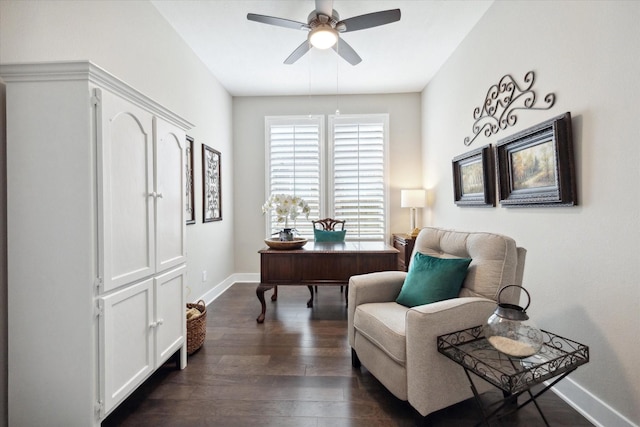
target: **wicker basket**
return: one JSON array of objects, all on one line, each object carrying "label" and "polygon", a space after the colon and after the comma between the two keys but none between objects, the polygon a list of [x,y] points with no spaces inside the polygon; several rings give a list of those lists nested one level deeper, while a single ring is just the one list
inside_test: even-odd
[{"label": "wicker basket", "polygon": [[197,351],[204,343],[206,332],[206,303],[202,300],[200,300],[196,303],[187,303],[186,305],[187,309],[196,308],[202,313],[197,318],[187,319],[187,354],[191,355]]}]

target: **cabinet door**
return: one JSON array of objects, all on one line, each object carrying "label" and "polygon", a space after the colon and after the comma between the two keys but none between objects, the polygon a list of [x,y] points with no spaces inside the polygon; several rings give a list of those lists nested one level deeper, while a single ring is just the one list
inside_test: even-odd
[{"label": "cabinet door", "polygon": [[183,266],[158,276],[155,280],[155,299],[154,303],[155,311],[155,321],[157,325],[155,329],[155,363],[157,367],[161,366],[166,360],[185,344],[186,334],[186,319],[185,312],[186,306],[184,293],[186,276],[186,267]]},{"label": "cabinet door", "polygon": [[178,265],[184,263],[186,259],[186,242],[185,238],[186,228],[185,222],[186,210],[186,191],[185,132],[156,117],[154,123],[155,172],[154,176],[155,186],[156,218],[156,271],[159,272]]},{"label": "cabinet door", "polygon": [[148,279],[137,284],[128,287],[104,297],[98,299],[98,303],[102,310],[99,323],[100,394],[100,398],[104,405],[104,413],[108,412],[137,387],[155,368],[153,348],[153,331],[156,327],[153,315],[153,279]]},{"label": "cabinet door", "polygon": [[103,280],[102,291],[105,292],[151,275],[155,270],[155,252],[154,217],[152,114],[105,90],[96,89],[96,98],[100,99],[96,111],[98,166],[98,209],[99,229],[100,275]]}]

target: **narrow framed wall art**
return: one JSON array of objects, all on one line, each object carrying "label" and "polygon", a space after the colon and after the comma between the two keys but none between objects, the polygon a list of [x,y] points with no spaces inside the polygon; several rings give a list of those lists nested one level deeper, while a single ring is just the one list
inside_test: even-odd
[{"label": "narrow framed wall art", "polygon": [[194,190],[194,174],[193,167],[194,163],[193,158],[194,140],[191,136],[186,136],[186,148],[185,152],[186,172],[185,206],[186,214],[186,224],[193,224],[196,222],[195,217]]},{"label": "narrow framed wall art", "polygon": [[221,180],[221,153],[202,143],[202,160],[203,192],[203,222],[222,221],[222,209]]}]

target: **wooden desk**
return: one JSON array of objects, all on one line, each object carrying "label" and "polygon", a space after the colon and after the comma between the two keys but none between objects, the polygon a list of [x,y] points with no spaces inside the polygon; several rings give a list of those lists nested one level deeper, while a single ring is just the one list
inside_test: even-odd
[{"label": "wooden desk", "polygon": [[[348,285],[350,276],[380,271],[396,270],[398,251],[394,248],[381,242],[308,242],[303,248],[294,250],[276,250],[266,247],[259,251],[261,258],[261,282],[255,291],[263,309],[257,319],[257,323],[262,323],[265,317],[266,307],[264,296],[265,291],[280,285],[291,286],[307,286],[312,296],[307,303],[307,307],[313,307],[314,294],[312,285],[319,286],[339,286]],[[277,300],[277,287],[272,297],[272,301]]]}]

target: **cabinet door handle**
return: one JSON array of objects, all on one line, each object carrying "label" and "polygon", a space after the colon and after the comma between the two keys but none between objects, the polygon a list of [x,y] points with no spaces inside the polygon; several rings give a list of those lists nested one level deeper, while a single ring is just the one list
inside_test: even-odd
[{"label": "cabinet door handle", "polygon": [[157,193],[155,192],[151,192],[150,194],[149,192],[149,197],[157,198],[155,197],[157,197]]},{"label": "cabinet door handle", "polygon": [[153,322],[149,325],[150,329],[151,327],[152,329],[157,327],[158,325],[158,323],[157,322]]},{"label": "cabinet door handle", "polygon": [[157,320],[157,326],[159,326],[163,324],[164,322],[165,321],[161,318]]},{"label": "cabinet door handle", "polygon": [[159,198],[163,198],[163,194],[161,193],[156,193],[156,197]]}]

